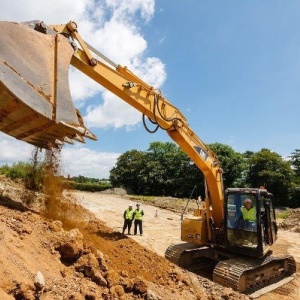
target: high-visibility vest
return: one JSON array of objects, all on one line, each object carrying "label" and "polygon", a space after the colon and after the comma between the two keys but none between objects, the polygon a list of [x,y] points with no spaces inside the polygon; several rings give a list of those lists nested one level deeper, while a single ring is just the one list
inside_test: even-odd
[{"label": "high-visibility vest", "polygon": [[243,219],[245,220],[254,221],[256,220],[256,212],[254,208],[255,207],[251,207],[248,211],[246,207],[242,207],[241,210],[243,215]]},{"label": "high-visibility vest", "polygon": [[143,210],[135,210],[135,219],[138,220],[142,220],[143,214]]},{"label": "high-visibility vest", "polygon": [[133,218],[133,210],[126,209],[125,212],[125,219],[132,220]]}]

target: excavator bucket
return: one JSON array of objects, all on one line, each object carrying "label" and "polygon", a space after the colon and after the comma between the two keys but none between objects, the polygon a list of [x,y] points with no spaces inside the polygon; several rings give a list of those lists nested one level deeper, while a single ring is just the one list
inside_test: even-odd
[{"label": "excavator bucket", "polygon": [[70,63],[74,50],[66,38],[58,34],[44,34],[33,29],[35,23],[24,23],[0,22],[0,130],[9,135],[38,147],[48,149],[60,147],[64,142],[71,143],[75,140],[83,142],[85,137],[96,140],[96,136],[87,129],[78,110],[74,107],[69,88],[68,76]]}]

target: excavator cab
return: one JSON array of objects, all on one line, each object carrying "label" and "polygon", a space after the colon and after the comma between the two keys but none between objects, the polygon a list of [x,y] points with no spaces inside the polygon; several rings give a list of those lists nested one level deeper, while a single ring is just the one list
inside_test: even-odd
[{"label": "excavator cab", "polygon": [[272,202],[272,194],[264,189],[232,188],[230,188],[225,191],[225,205],[224,209],[225,213],[225,243],[229,250],[236,253],[246,254],[256,257],[262,257],[270,250],[270,246],[274,243],[277,237],[277,228],[274,208]]}]

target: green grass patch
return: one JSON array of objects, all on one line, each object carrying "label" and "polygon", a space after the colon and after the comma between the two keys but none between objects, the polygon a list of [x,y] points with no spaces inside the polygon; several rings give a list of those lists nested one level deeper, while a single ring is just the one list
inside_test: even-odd
[{"label": "green grass patch", "polygon": [[276,212],[276,219],[286,219],[288,218],[290,214],[290,209],[289,211],[288,209],[284,211],[280,211]]}]

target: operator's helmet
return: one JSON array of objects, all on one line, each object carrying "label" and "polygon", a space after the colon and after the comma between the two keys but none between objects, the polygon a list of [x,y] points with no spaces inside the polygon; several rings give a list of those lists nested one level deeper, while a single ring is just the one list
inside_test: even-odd
[{"label": "operator's helmet", "polygon": [[252,204],[252,200],[250,198],[246,198],[244,201],[244,203],[248,203]]},{"label": "operator's helmet", "polygon": [[129,207],[133,207],[133,206],[130,202]]}]

